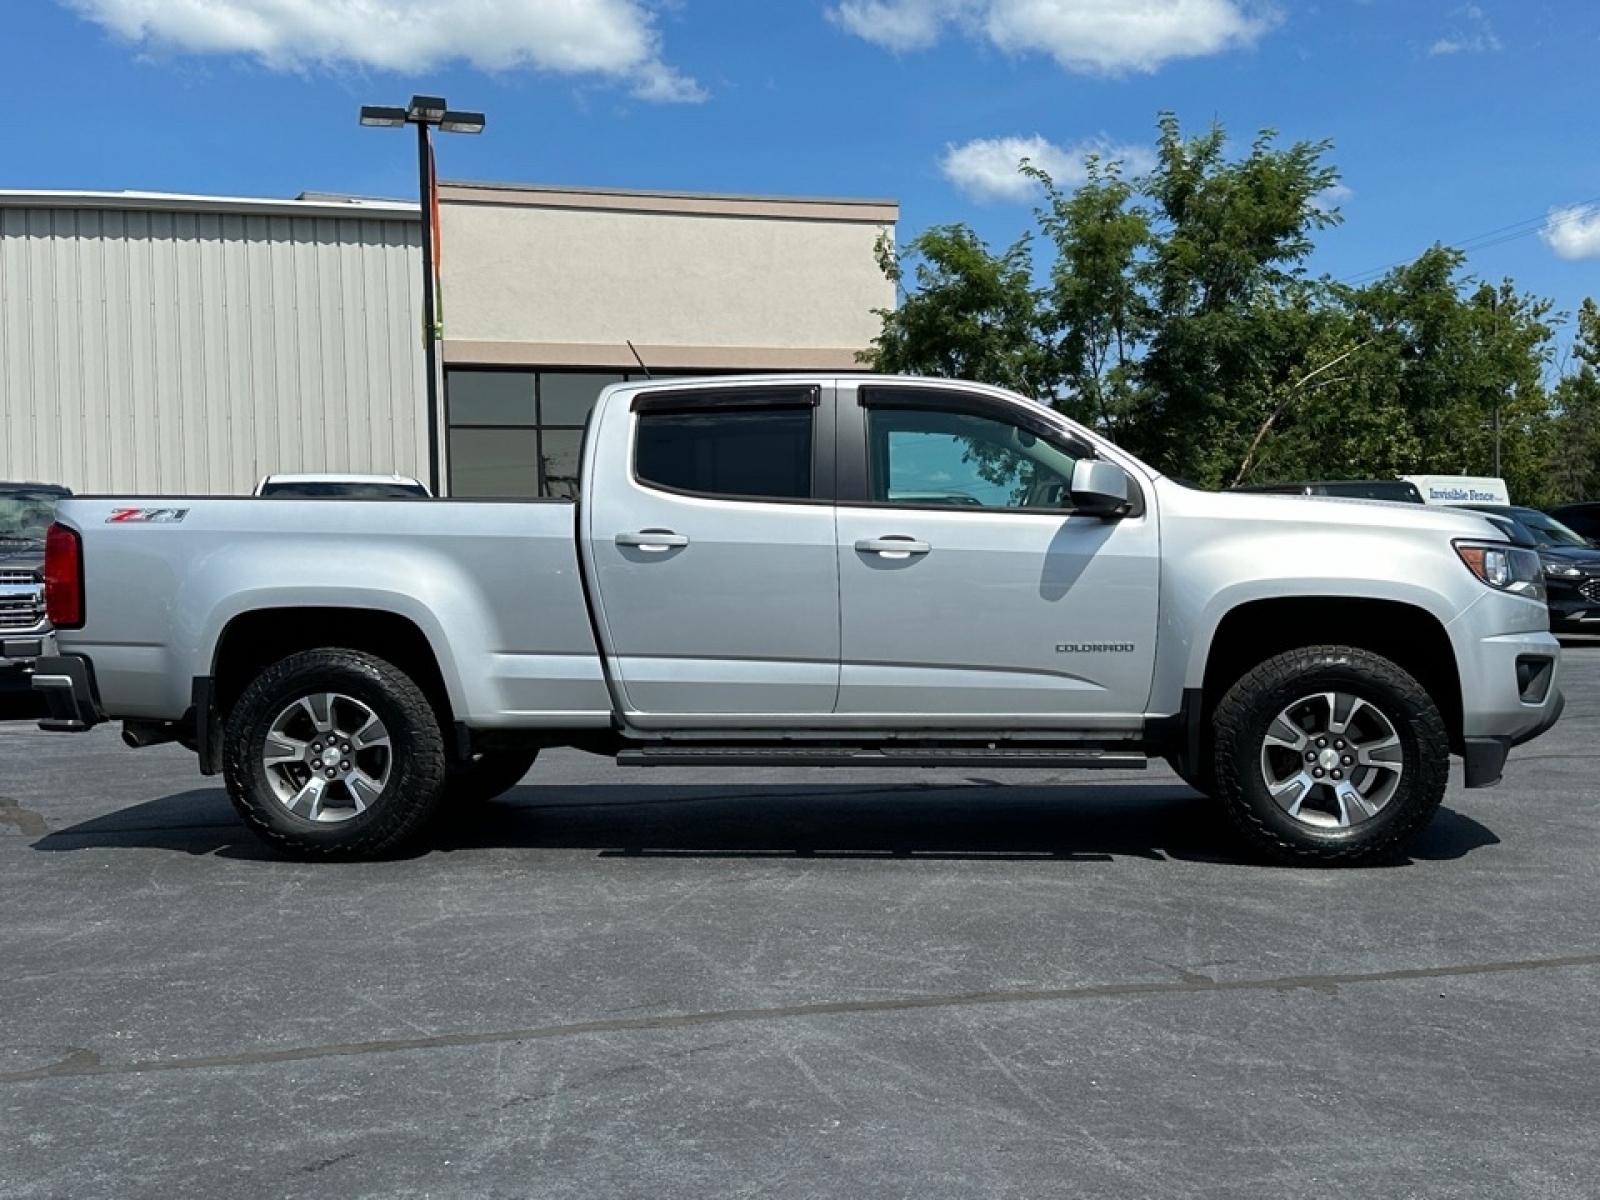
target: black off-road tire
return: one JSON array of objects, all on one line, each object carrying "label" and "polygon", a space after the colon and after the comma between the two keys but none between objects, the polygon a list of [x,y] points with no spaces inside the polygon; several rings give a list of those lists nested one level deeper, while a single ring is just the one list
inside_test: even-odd
[{"label": "black off-road tire", "polygon": [[463,763],[451,763],[446,770],[446,805],[453,809],[465,809],[489,803],[517,785],[533,766],[538,754],[538,749],[506,749],[486,751]]},{"label": "black off-road tire", "polygon": [[[361,859],[385,857],[402,847],[425,827],[444,797],[446,762],[441,726],[424,693],[404,672],[380,658],[361,652],[331,648],[297,652],[266,669],[245,690],[227,718],[224,748],[224,777],[233,804],[250,828],[281,853],[300,859]],[[327,805],[318,816],[315,804],[295,804],[292,793],[301,779],[313,776],[328,779]],[[375,740],[364,746],[357,726]]]},{"label": "black off-road tire", "polygon": [[[1300,648],[1266,660],[1241,677],[1219,702],[1213,723],[1216,796],[1247,843],[1273,862],[1311,865],[1359,865],[1396,858],[1431,819],[1441,803],[1448,782],[1449,742],[1446,726],[1432,698],[1412,676],[1387,659],[1356,647],[1329,645]],[[1285,803],[1273,799],[1268,776],[1278,779]],[[1299,815],[1290,814],[1297,795],[1304,801]],[[1345,727],[1338,726],[1340,702],[1345,703]]]}]

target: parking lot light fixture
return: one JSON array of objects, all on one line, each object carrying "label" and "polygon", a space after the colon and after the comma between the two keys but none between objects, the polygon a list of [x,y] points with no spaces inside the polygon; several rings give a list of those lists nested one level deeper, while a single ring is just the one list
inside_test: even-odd
[{"label": "parking lot light fixture", "polygon": [[481,133],[485,125],[484,113],[459,111],[446,111],[442,116],[439,127],[444,132],[471,133]]},{"label": "parking lot light fixture", "polygon": [[432,495],[441,496],[441,468],[438,342],[441,335],[438,317],[436,190],[431,135],[434,128],[451,133],[482,133],[487,120],[482,112],[452,111],[443,97],[414,95],[407,107],[363,106],[360,111],[360,124],[372,127],[400,127],[410,123],[418,129],[419,194],[422,225],[423,278],[423,326],[427,419],[428,479]]},{"label": "parking lot light fixture", "polygon": [[407,118],[409,122],[433,125],[439,124],[447,109],[447,102],[443,97],[413,96],[407,109]]},{"label": "parking lot light fixture", "polygon": [[406,109],[387,106],[363,106],[360,111],[360,122],[363,126],[376,127],[402,127],[406,122]]}]

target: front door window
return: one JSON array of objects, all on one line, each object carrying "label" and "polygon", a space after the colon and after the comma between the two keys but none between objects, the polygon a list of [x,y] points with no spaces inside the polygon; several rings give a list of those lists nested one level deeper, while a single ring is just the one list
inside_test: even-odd
[{"label": "front door window", "polygon": [[876,501],[915,506],[951,506],[960,508],[1053,509],[1068,507],[1067,493],[1074,459],[1066,450],[1026,430],[983,415],[936,410],[878,408],[867,411],[871,487]]}]

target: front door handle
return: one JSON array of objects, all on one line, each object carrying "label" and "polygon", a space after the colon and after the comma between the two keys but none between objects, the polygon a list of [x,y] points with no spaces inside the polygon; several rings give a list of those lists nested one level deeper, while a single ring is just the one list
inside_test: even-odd
[{"label": "front door handle", "polygon": [[689,545],[691,539],[686,535],[681,535],[665,529],[648,529],[630,533],[618,533],[614,539],[616,545],[657,553],[670,549]]},{"label": "front door handle", "polygon": [[853,546],[858,553],[875,553],[887,558],[902,559],[929,553],[932,547],[929,543],[901,535],[889,535],[879,538],[864,538],[856,541]]}]

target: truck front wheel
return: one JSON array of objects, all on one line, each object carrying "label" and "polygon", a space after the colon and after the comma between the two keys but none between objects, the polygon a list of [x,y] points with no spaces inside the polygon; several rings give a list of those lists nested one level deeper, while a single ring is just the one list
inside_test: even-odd
[{"label": "truck front wheel", "polygon": [[1314,646],[1279,654],[1250,670],[1225,694],[1214,715],[1217,797],[1245,839],[1273,861],[1355,866],[1399,853],[1436,813],[1448,780],[1448,736],[1437,706],[1417,681],[1389,660],[1364,650],[1343,646]]},{"label": "truck front wheel", "polygon": [[408,676],[386,661],[364,653],[338,649],[318,649],[294,654],[269,667],[246,688],[226,722],[224,775],[233,805],[252,829],[278,850],[302,858],[359,858],[383,856],[422,830],[444,795],[445,759],[442,732],[425,695]]}]

